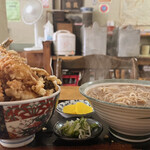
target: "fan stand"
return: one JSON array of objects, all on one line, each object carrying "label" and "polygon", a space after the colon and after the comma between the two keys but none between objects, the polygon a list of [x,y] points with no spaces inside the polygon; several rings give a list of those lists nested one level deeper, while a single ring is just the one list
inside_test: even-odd
[{"label": "fan stand", "polygon": [[24,48],[25,51],[29,51],[38,50],[42,50],[43,48],[38,45],[38,32],[37,23],[34,23],[34,33],[35,45],[32,47],[28,48]]}]

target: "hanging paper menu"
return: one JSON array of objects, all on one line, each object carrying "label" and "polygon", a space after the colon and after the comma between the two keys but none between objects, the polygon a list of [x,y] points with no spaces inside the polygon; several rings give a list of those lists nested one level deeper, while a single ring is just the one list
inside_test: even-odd
[{"label": "hanging paper menu", "polygon": [[6,5],[7,19],[9,21],[20,21],[20,1],[18,0],[6,0]]}]

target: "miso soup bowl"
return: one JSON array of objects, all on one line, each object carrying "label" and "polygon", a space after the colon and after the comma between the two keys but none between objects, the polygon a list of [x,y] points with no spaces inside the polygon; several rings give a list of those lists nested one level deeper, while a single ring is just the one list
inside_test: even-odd
[{"label": "miso soup bowl", "polygon": [[4,102],[0,102],[0,144],[5,147],[12,148],[14,148],[24,146],[28,144],[34,140],[35,134],[36,132],[40,131],[45,124],[50,120],[52,116],[56,106],[55,106],[60,93],[60,86],[58,90],[58,91],[49,96],[41,97],[33,99],[24,100],[18,101]]},{"label": "miso soup bowl", "polygon": [[119,104],[111,103],[104,101],[102,100],[104,99],[99,100],[91,97],[87,95],[87,91],[93,88],[94,87],[107,84],[112,84],[110,85],[117,84],[128,84],[139,85],[150,86],[150,81],[135,80],[127,79],[107,79],[103,80],[95,81],[84,83],[86,84],[81,85],[79,89],[81,94],[91,101],[92,104],[95,110],[99,117],[105,121],[108,124],[110,133],[112,134],[119,139],[131,142],[143,142],[149,140],[150,140],[150,107],[134,106],[123,105]]}]

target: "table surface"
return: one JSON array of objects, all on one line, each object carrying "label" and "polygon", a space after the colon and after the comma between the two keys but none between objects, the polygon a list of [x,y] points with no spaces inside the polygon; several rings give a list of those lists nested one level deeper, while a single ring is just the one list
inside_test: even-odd
[{"label": "table surface", "polygon": [[[149,150],[150,148],[150,141],[148,141],[144,143],[130,143],[123,141],[119,140],[109,133],[109,129],[106,123],[97,116],[96,113],[91,116],[92,119],[93,117],[96,121],[97,120],[103,124],[103,130],[100,136],[94,139],[82,142],[78,142],[72,141],[73,142],[67,141],[65,141],[60,139],[54,134],[52,129],[53,129],[54,124],[59,120],[65,119],[59,114],[55,111],[54,115],[53,116],[49,122],[45,126],[47,130],[42,130],[36,134],[34,141],[27,145],[23,147],[17,148],[13,148],[13,150],[50,150],[48,149],[57,150],[81,150],[86,149],[91,150],[89,149],[96,150],[102,149],[111,150],[130,150],[135,149],[142,150],[140,149]],[[77,86],[65,86],[61,87],[60,101],[64,100],[77,99],[86,99],[80,94],[79,89],[79,87]],[[1,146],[0,145],[0,150],[10,150],[10,148],[5,148]]]}]

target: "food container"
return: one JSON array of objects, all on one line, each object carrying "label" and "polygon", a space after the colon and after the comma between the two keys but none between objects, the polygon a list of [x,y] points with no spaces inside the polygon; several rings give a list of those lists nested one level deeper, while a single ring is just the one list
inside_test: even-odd
[{"label": "food container", "polygon": [[56,55],[63,55],[67,56],[70,55],[74,55],[75,53],[75,42],[76,44],[75,36],[74,34],[66,30],[58,30],[58,31],[54,33],[53,38],[54,46],[54,50]]},{"label": "food container", "polygon": [[107,41],[107,27],[99,26],[100,25],[96,22],[94,22],[93,25],[88,27],[84,26],[81,27],[81,34],[82,50],[82,54],[83,56],[95,54],[99,54],[106,55]]},{"label": "food container", "polygon": [[150,47],[149,45],[142,45],[141,54],[144,55],[149,55]]},{"label": "food container", "polygon": [[118,28],[120,27],[114,29],[112,37],[111,44],[109,52],[110,55],[114,55],[120,57],[135,57],[139,56],[140,52],[140,30],[135,29],[131,26],[127,26],[126,28],[120,28],[122,27]]},{"label": "food container", "polygon": [[91,24],[92,26],[93,20],[93,8],[91,7],[81,7],[80,9],[83,15],[83,23],[85,26],[86,27],[90,26]]}]

